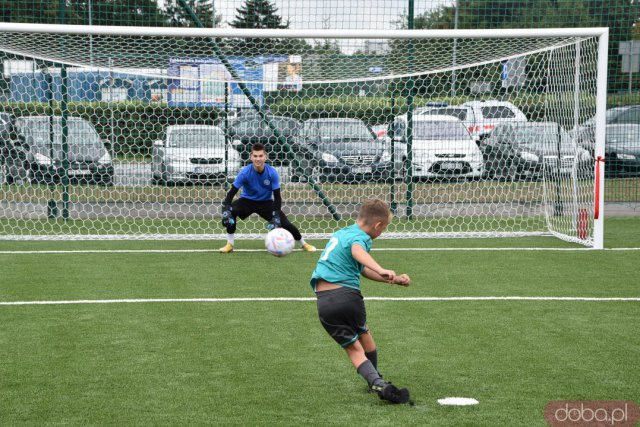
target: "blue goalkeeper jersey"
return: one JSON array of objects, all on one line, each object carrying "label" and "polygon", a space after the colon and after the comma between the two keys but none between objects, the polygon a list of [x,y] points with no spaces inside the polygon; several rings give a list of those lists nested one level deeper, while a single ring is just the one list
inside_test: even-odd
[{"label": "blue goalkeeper jersey", "polygon": [[240,197],[256,201],[264,201],[273,200],[273,191],[280,188],[280,181],[278,173],[271,165],[265,164],[265,168],[262,173],[258,173],[254,168],[252,164],[249,164],[240,171],[233,184],[234,187],[242,190]]},{"label": "blue goalkeeper jersey", "polygon": [[351,249],[354,244],[361,245],[368,253],[372,245],[372,238],[362,230],[357,224],[353,224],[334,233],[322,253],[315,269],[312,275],[310,283],[314,291],[316,290],[316,284],[319,278],[334,284],[360,290],[360,275],[365,266],[356,261],[352,256]]}]

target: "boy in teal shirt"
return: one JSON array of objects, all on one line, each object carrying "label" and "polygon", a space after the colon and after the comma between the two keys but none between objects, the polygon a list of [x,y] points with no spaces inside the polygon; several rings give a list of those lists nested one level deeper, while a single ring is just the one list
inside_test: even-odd
[{"label": "boy in teal shirt", "polygon": [[367,381],[370,389],[378,394],[380,398],[393,403],[409,403],[409,391],[405,388],[400,389],[382,379],[377,369],[377,348],[366,322],[366,313],[363,298],[360,292],[360,274],[372,280],[405,286],[409,286],[411,280],[406,274],[398,275],[393,271],[382,268],[369,253],[373,240],[383,233],[391,221],[392,215],[386,203],[376,198],[364,203],[360,209],[356,223],[334,233],[322,253],[311,278],[311,285],[317,296],[318,313],[322,325],[332,338],[345,349],[349,358],[359,374]]}]

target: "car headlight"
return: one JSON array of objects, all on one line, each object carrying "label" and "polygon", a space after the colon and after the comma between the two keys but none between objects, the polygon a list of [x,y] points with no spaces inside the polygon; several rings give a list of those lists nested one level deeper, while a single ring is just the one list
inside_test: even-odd
[{"label": "car headlight", "polygon": [[322,153],[321,157],[324,162],[329,163],[337,163],[339,162],[336,156],[333,155],[328,153]]},{"label": "car headlight", "polygon": [[103,156],[98,160],[98,163],[101,165],[110,165],[112,161],[110,154],[107,152],[105,152]]},{"label": "car headlight", "polygon": [[527,152],[521,152],[520,155],[521,158],[526,161],[533,162],[538,162],[539,158],[536,154],[531,153]]},{"label": "car headlight", "polygon": [[35,161],[41,165],[50,166],[51,166],[53,162],[52,162],[51,158],[39,153],[35,153],[34,156]]},{"label": "car headlight", "polygon": [[617,153],[617,157],[618,159],[627,160],[635,160],[636,158],[634,155],[630,154],[621,153]]},{"label": "car headlight", "polygon": [[391,161],[391,153],[389,152],[390,151],[384,150],[380,158],[380,162],[387,162]]}]

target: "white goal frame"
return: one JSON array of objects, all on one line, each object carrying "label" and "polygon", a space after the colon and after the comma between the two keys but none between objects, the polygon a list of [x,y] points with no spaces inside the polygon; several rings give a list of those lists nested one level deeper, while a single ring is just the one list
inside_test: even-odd
[{"label": "white goal frame", "polygon": [[[513,29],[485,30],[308,30],[286,29],[281,30],[217,28],[181,28],[133,27],[68,25],[32,24],[0,23],[0,33],[38,33],[84,35],[140,36],[204,37],[213,39],[218,38],[268,38],[291,39],[453,39],[461,38],[478,39],[533,38],[570,37],[589,37],[598,39],[597,67],[595,137],[594,210],[593,249],[602,249],[604,245],[604,166],[605,119],[607,88],[607,71],[609,39],[609,29],[600,27],[586,28]],[[12,236],[0,235],[0,239],[28,239],[29,236]],[[104,238],[109,239],[113,236],[90,236],[99,239]]]}]

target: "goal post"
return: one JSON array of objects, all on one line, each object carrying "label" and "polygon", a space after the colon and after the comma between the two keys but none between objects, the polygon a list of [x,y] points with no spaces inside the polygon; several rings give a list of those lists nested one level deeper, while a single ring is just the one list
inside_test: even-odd
[{"label": "goal post", "polygon": [[[251,144],[262,141],[268,148],[271,163],[280,172],[284,210],[308,238],[322,238],[353,220],[359,204],[372,196],[387,200],[397,216],[386,238],[554,236],[593,248],[603,248],[604,148],[608,28],[473,30],[277,30],[85,26],[30,24],[0,24],[1,103],[0,120],[0,239],[214,239],[226,236],[220,223],[220,202],[239,170],[248,163]],[[259,218],[250,218],[238,224],[238,238],[258,238],[266,232]]]}]

